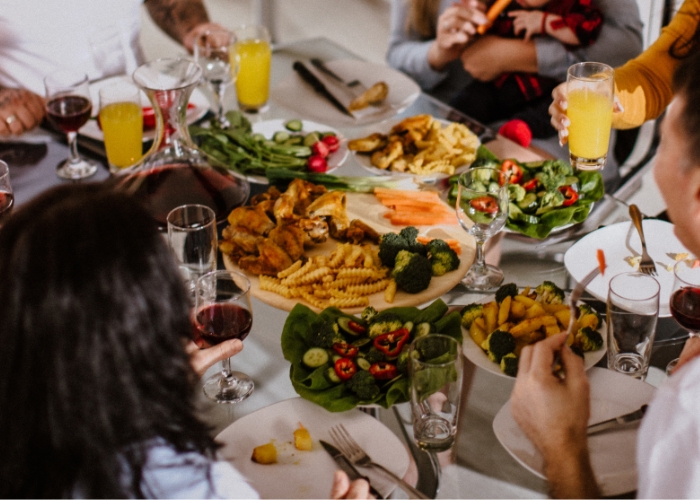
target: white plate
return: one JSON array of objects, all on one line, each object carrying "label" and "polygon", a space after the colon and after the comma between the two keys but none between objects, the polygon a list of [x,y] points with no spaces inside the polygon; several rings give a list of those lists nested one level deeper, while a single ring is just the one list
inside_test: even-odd
[{"label": "white plate", "polygon": [[[636,456],[637,427],[606,432],[589,436],[588,443],[593,471],[603,496],[615,496],[635,490],[637,485]],[[650,402],[654,394],[655,388],[649,384],[610,370],[595,367],[588,372],[590,384],[591,410],[589,425],[603,421],[636,410],[642,405]],[[512,417],[510,400],[497,413],[493,423],[493,429],[500,443],[521,465],[539,477],[544,478],[543,463],[542,457],[529,440],[522,432]]]},{"label": "white plate", "polygon": [[[276,132],[280,131],[284,131],[291,134],[298,133],[306,134],[312,132],[331,132],[335,134],[341,142],[337,151],[329,155],[327,159],[328,168],[326,173],[330,173],[338,168],[346,161],[348,154],[347,143],[339,131],[326,125],[308,120],[301,120],[303,127],[300,132],[291,132],[283,125],[290,120],[274,119],[251,124],[253,133],[259,133],[264,135],[267,139],[271,139]],[[260,184],[270,184],[265,176],[252,174],[246,176],[250,181]]]},{"label": "white plate", "polygon": [[368,88],[380,81],[384,81],[389,87],[389,93],[384,106],[378,108],[376,113],[363,114],[361,118],[354,118],[344,114],[337,109],[328,101],[320,95],[294,71],[290,71],[288,75],[271,90],[271,97],[276,103],[296,113],[300,116],[341,127],[366,125],[391,118],[411,105],[420,96],[420,88],[414,81],[404,74],[387,66],[358,60],[335,60],[326,62],[328,68],[346,81],[357,79]]},{"label": "white plate", "polygon": [[[489,359],[483,349],[474,342],[467,330],[463,328],[463,353],[469,360],[477,366],[497,375],[509,378],[513,378],[506,374],[500,369],[500,365]],[[605,354],[607,349],[607,338],[605,322],[601,320],[598,330],[601,334],[603,338],[603,345],[600,350],[584,352],[584,361],[586,370],[590,369],[600,361]],[[490,296],[478,301],[482,303],[487,303],[495,300],[495,296]]]},{"label": "white plate", "polygon": [[[186,111],[187,123],[191,124],[202,118],[209,111],[210,104],[205,95],[196,87],[190,97],[189,103],[195,105]],[[99,81],[91,82],[89,87],[92,103],[92,116],[95,117],[99,114],[99,90],[105,86],[122,81],[133,84],[132,78],[126,75],[107,78]],[[80,134],[103,142],[104,136],[95,119],[90,119],[79,131]],[[151,107],[152,105],[146,94],[141,90],[141,103],[142,107]],[[154,129],[144,130],[143,141],[153,140],[155,133]]]},{"label": "white plate", "polygon": [[[605,303],[607,299],[609,281],[617,274],[636,271],[625,259],[641,255],[641,242],[632,222],[621,222],[597,230],[585,236],[567,250],[564,260],[567,270],[576,281],[581,281],[597,264],[597,249],[603,249],[607,267],[604,275],[596,277],[586,289],[592,295]],[[674,280],[673,271],[667,270],[667,266],[675,263],[674,254],[686,252],[693,256],[676,237],[673,231],[673,224],[663,221],[651,219],[642,221],[646,239],[648,252],[655,262],[658,274],[656,278],[660,285],[659,317],[671,317],[669,302]]]},{"label": "white plate", "polygon": [[[329,432],[332,426],[342,423],[357,442],[373,459],[401,477],[407,472],[409,459],[406,449],[397,436],[378,420],[358,410],[341,413],[331,413],[312,403],[300,398],[292,398],[263,408],[237,420],[218,435],[216,440],[225,445],[218,452],[241,473],[262,498],[329,498],[334,471],[338,469],[337,464],[319,443],[319,439],[332,443]],[[271,441],[275,442],[278,452],[278,463],[266,465],[257,464],[251,460],[253,448]],[[313,440],[312,451],[297,451],[293,445],[293,431],[298,428],[300,422],[308,429]],[[396,487],[392,481],[371,469],[359,469],[366,474],[375,488],[386,497]]]}]

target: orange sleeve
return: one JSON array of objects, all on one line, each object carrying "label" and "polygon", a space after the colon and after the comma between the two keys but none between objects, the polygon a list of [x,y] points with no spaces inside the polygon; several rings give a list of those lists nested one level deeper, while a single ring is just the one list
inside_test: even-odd
[{"label": "orange sleeve", "polygon": [[657,118],[666,108],[673,97],[672,80],[674,72],[680,61],[669,54],[670,47],[679,39],[681,44],[692,37],[700,20],[700,0],[686,0],[668,25],[664,27],[658,39],[646,50],[641,55],[615,70],[615,92],[623,107],[625,112],[613,114],[613,127],[619,129],[634,128],[649,120]]}]

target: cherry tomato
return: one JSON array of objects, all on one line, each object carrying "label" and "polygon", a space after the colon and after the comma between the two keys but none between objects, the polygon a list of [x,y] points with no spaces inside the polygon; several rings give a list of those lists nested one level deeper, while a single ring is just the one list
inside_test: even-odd
[{"label": "cherry tomato", "polygon": [[340,146],[340,142],[338,138],[336,136],[330,135],[322,138],[321,141],[328,146],[330,152],[332,153],[338,150]]},{"label": "cherry tomato", "polygon": [[334,367],[335,372],[342,381],[346,381],[350,379],[356,373],[357,369],[356,365],[351,359],[347,358],[340,358],[335,362]]},{"label": "cherry tomato", "polygon": [[372,364],[369,369],[370,374],[377,380],[390,380],[396,377],[398,373],[397,369],[395,365],[384,361]]},{"label": "cherry tomato", "polygon": [[321,156],[317,155],[313,155],[308,158],[307,162],[308,170],[312,172],[321,173],[326,172],[328,166],[326,160]]},{"label": "cherry tomato", "polygon": [[332,347],[335,352],[341,356],[345,357],[350,358],[357,356],[359,349],[355,346],[351,345],[346,342],[335,342]]},{"label": "cherry tomato", "polygon": [[492,214],[497,213],[499,209],[497,201],[493,197],[489,196],[482,196],[477,198],[470,200],[471,207],[478,211],[483,213]]},{"label": "cherry tomato", "polygon": [[501,166],[501,171],[505,174],[507,179],[509,183],[514,184],[519,183],[523,175],[523,171],[521,167],[511,160],[504,160]]},{"label": "cherry tomato", "polygon": [[522,184],[523,188],[527,191],[531,191],[536,189],[538,184],[538,180],[534,178]]},{"label": "cherry tomato", "polygon": [[578,200],[579,196],[577,192],[570,186],[563,186],[558,189],[564,195],[565,199],[562,206],[569,206],[573,204]]}]

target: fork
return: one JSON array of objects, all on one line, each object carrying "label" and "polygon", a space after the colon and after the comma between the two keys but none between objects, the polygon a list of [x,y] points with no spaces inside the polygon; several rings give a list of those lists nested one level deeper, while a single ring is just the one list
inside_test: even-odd
[{"label": "fork", "polygon": [[363,92],[366,90],[358,79],[353,80],[349,82],[344,81],[341,77],[329,69],[323,61],[317,58],[313,58],[309,61],[317,68],[342,84],[351,89],[359,86],[360,91]]},{"label": "fork", "polygon": [[634,203],[629,206],[629,214],[640,236],[642,247],[642,258],[639,264],[639,270],[643,273],[652,276],[656,276],[657,272],[655,264],[653,260],[648,253],[645,240],[642,223],[642,216],[640,210]]},{"label": "fork", "polygon": [[389,476],[407,492],[414,496],[410,498],[428,499],[428,497],[406,482],[401,478],[380,464],[372,461],[370,457],[358,444],[347,431],[343,424],[338,424],[330,429],[330,435],[335,444],[340,450],[352,463],[361,467],[367,467],[376,468],[382,471]]}]

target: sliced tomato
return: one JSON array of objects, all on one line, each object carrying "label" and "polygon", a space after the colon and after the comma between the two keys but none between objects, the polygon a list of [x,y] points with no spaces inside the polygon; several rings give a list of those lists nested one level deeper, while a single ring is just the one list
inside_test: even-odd
[{"label": "sliced tomato", "polygon": [[489,196],[482,196],[477,198],[470,200],[471,207],[478,211],[483,213],[492,214],[497,213],[499,209],[497,201],[493,197]]},{"label": "sliced tomato", "polygon": [[562,205],[563,207],[569,206],[573,204],[578,200],[579,196],[577,192],[570,186],[562,186],[558,189],[564,196],[565,199]]},{"label": "sliced tomato", "polygon": [[511,160],[504,160],[501,166],[501,171],[505,174],[507,179],[510,184],[514,184],[519,183],[523,176],[523,171],[521,167]]},{"label": "sliced tomato", "polygon": [[538,180],[534,178],[522,184],[523,188],[527,191],[531,191],[536,189],[538,184]]}]

